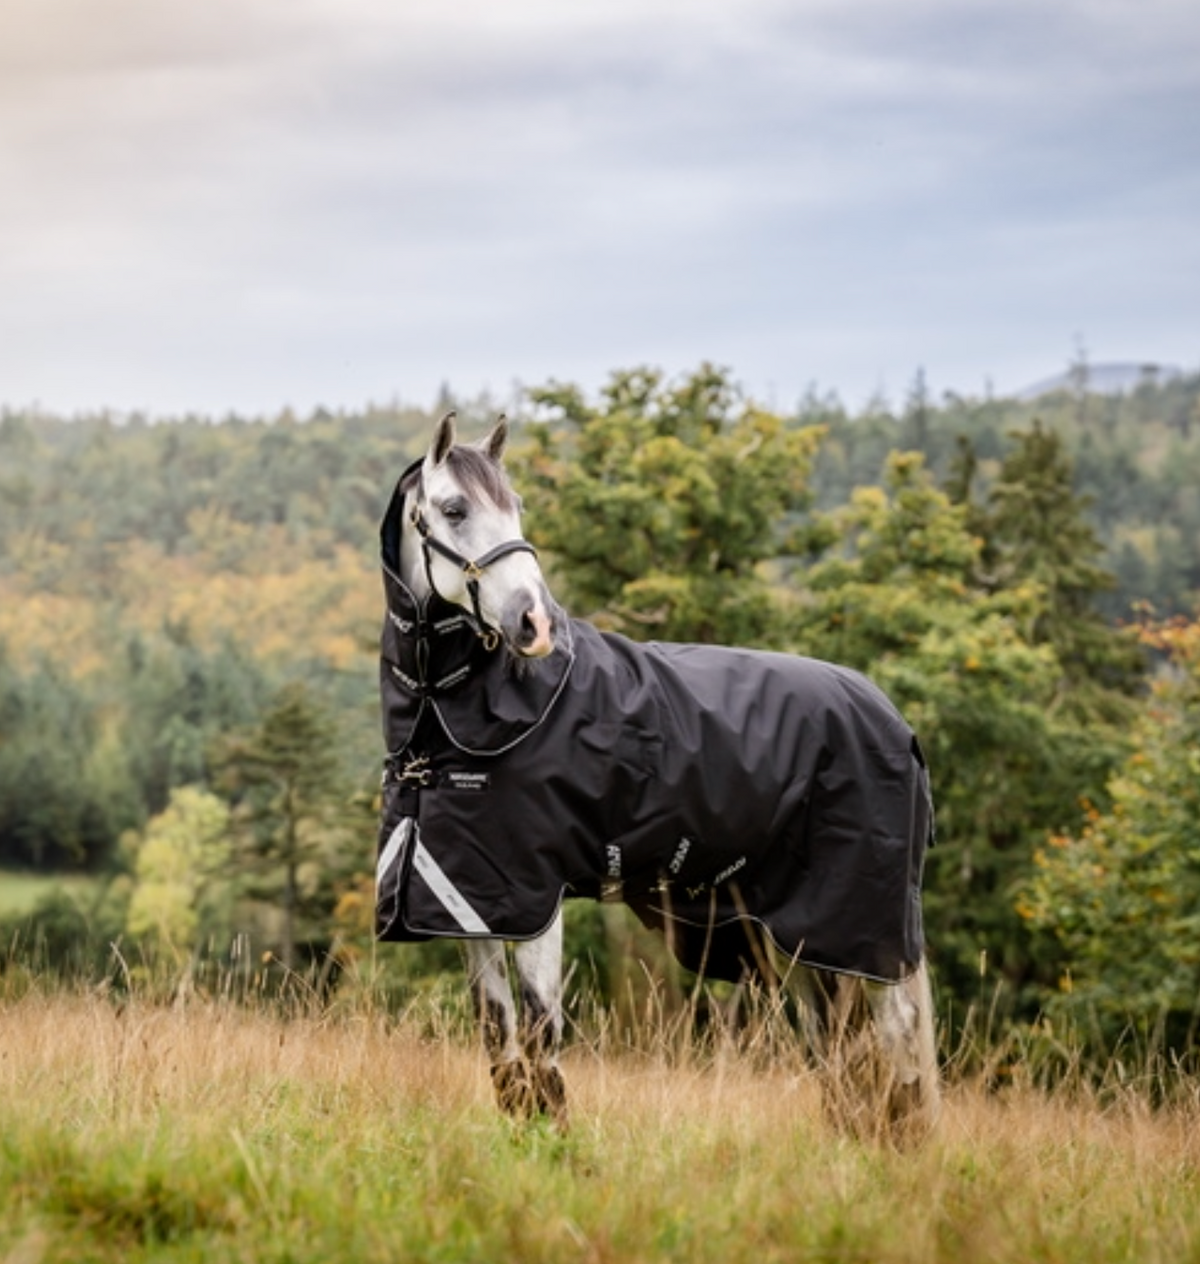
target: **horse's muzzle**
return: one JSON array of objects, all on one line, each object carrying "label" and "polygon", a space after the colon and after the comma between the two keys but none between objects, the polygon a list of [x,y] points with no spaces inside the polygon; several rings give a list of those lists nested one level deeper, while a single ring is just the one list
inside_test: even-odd
[{"label": "horse's muzzle", "polygon": [[552,653],[561,613],[545,591],[539,592],[523,590],[512,597],[506,607],[501,624],[501,632],[511,651],[523,658],[540,658]]},{"label": "horse's muzzle", "polygon": [[521,653],[527,657],[544,657],[552,651],[554,643],[553,636],[553,626],[549,617],[542,613],[535,614],[531,613],[524,618],[521,637],[518,648]]}]

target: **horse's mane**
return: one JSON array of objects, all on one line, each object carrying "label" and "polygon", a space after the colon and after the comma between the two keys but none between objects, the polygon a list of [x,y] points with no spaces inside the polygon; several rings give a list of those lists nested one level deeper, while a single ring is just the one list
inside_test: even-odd
[{"label": "horse's mane", "polygon": [[[454,475],[467,493],[485,496],[501,510],[510,510],[517,507],[518,500],[501,466],[475,447],[457,445],[451,448],[446,458]],[[401,489],[407,494],[420,485],[421,469],[419,465],[404,483]]]}]

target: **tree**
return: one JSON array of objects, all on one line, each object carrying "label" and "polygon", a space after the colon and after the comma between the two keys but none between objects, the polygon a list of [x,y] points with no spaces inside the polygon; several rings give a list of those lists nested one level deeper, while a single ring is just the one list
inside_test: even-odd
[{"label": "tree", "polygon": [[978,988],[981,955],[1016,990],[1028,989],[1036,964],[1028,928],[1014,912],[1013,897],[1048,822],[1072,820],[1079,790],[1087,785],[1094,754],[1086,739],[1056,723],[1051,706],[1061,669],[1051,645],[1034,643],[1027,634],[1044,599],[1036,582],[991,592],[979,581],[981,540],[968,529],[969,510],[937,490],[919,455],[909,452],[890,457],[884,488],[860,488],[849,505],[833,515],[827,530],[828,554],[796,577],[804,587],[793,626],[795,649],[863,670],[888,692],[917,732],[931,767],[940,840],[929,856],[926,889],[932,954],[943,990],[969,1000]]},{"label": "tree", "polygon": [[598,623],[639,638],[776,645],[782,636],[784,603],[773,588],[767,563],[799,547],[788,519],[807,505],[807,479],[820,431],[787,429],[780,418],[740,401],[725,372],[705,364],[675,387],[667,385],[658,371],[644,369],[615,373],[603,393],[600,407],[589,405],[575,386],[553,386],[532,392],[534,402],[551,413],[551,420],[529,426],[532,442],[513,458],[517,480],[529,499],[531,536],[553,556],[555,580],[568,606]]},{"label": "tree", "polygon": [[173,789],[168,806],[150,821],[135,846],[135,884],[129,905],[127,926],[133,936],[149,936],[178,955],[191,954],[201,940],[209,936],[228,938],[232,928],[232,914],[235,892],[231,867],[230,810],[226,802],[200,787],[189,786]]},{"label": "tree", "polygon": [[334,726],[303,685],[293,684],[279,691],[255,730],[225,739],[217,753],[224,787],[235,797],[234,825],[239,843],[234,862],[245,874],[248,892],[277,904],[281,912],[278,957],[288,970],[296,967],[298,935],[305,912],[312,911],[326,920],[334,904],[331,878],[339,841],[344,840],[338,814],[348,798],[339,775]]},{"label": "tree", "polygon": [[1032,926],[1053,936],[1061,948],[1057,984],[1050,996],[1051,1010],[1080,1019],[1115,1044],[1133,1022],[1144,1035],[1161,1023],[1169,1047],[1195,1045],[1200,1007],[1200,622],[1179,620],[1146,630],[1148,642],[1169,654],[1169,668],[1155,680],[1152,701],[1134,724],[1130,754],[1108,783],[1109,806],[1102,811],[1090,804],[1072,830],[1055,834],[1036,854],[1034,872],[1023,893],[1019,909]]},{"label": "tree", "polygon": [[210,781],[210,754],[217,735],[249,724],[260,711],[267,688],[264,671],[252,658],[245,647],[225,638],[211,650],[201,647],[188,625],[167,623],[156,636],[134,632],[126,636],[119,690],[129,709],[125,729],[133,763],[149,811],[163,811],[172,789],[184,785]]},{"label": "tree", "polygon": [[906,398],[902,430],[903,434],[902,447],[906,449],[925,451],[929,443],[930,435],[930,399],[926,375],[923,368],[918,368]]},{"label": "tree", "polygon": [[[575,386],[553,385],[530,393],[547,418],[526,428],[531,441],[511,455],[514,479],[527,498],[530,537],[547,553],[557,593],[571,611],[632,637],[779,647],[786,637],[788,595],[778,587],[777,560],[803,547],[795,515],[808,505],[808,477],[820,429],[788,429],[780,418],[742,401],[725,371],[706,364],[674,385],[659,371],[645,368],[613,373],[597,405],[589,404]],[[646,975],[636,970],[618,979],[623,965],[643,955],[655,961],[654,974],[676,978],[676,969],[623,908],[607,905],[573,919],[573,944],[577,947],[603,923],[611,993],[621,1003],[645,983]]]},{"label": "tree", "polygon": [[1082,724],[1126,725],[1133,716],[1132,696],[1141,686],[1145,668],[1134,628],[1114,628],[1102,618],[1095,607],[1097,597],[1115,587],[1114,574],[1099,562],[1104,549],[1087,518],[1088,501],[1072,492],[1072,465],[1058,436],[1035,421],[1028,432],[1016,434],[979,522],[985,537],[983,560],[990,587],[1000,589],[1035,582],[1044,595],[1027,635],[1033,644],[1050,644],[1063,671],[1053,704]]},{"label": "tree", "polygon": [[142,823],[143,811],[125,751],[111,722],[105,722],[89,693],[54,666],[42,660],[22,671],[0,643],[0,865],[36,868],[98,868],[109,858],[122,831]]}]

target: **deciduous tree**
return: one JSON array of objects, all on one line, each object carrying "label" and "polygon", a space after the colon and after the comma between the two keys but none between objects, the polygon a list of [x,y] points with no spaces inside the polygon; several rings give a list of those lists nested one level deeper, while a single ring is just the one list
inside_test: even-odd
[{"label": "deciduous tree", "polygon": [[892,455],[883,488],[863,488],[830,520],[828,554],[795,578],[804,587],[794,624],[795,649],[861,669],[888,692],[918,733],[932,770],[940,841],[930,855],[926,886],[930,940],[944,991],[969,999],[977,992],[981,957],[1015,988],[1026,988],[1034,974],[1031,939],[1013,907],[1014,892],[1048,823],[1070,819],[1095,757],[1087,742],[1055,722],[1052,706],[1061,669],[1051,644],[1038,644],[1027,634],[1044,599],[1036,582],[990,592],[979,580],[981,540],[968,529],[969,511],[936,488],[919,454]]},{"label": "deciduous tree", "polygon": [[193,954],[201,938],[214,937],[228,940],[235,895],[235,880],[231,865],[230,811],[228,805],[214,794],[194,785],[174,789],[167,808],[149,821],[141,837],[135,842],[134,885],[128,912],[128,929],[134,936],[149,936],[182,958]]},{"label": "deciduous tree", "polygon": [[1162,1022],[1168,1041],[1178,1047],[1194,1042],[1200,1014],[1200,621],[1181,620],[1146,631],[1150,641],[1169,655],[1169,667],[1155,680],[1152,703],[1133,724],[1131,753],[1108,783],[1109,805],[1102,810],[1090,805],[1072,828],[1056,834],[1036,853],[1036,864],[1019,906],[1031,924],[1053,936],[1061,948],[1058,988],[1051,1007],[1079,1019],[1089,1032],[1098,1026],[1109,1041],[1116,1041],[1132,1022],[1145,1034]]},{"label": "deciduous tree", "polygon": [[644,369],[614,373],[597,406],[588,403],[574,386],[551,386],[531,394],[550,419],[528,427],[533,441],[514,460],[517,481],[528,497],[531,535],[552,555],[556,584],[571,611],[637,638],[778,645],[783,633],[783,602],[772,584],[768,562],[797,548],[788,519],[808,504],[807,479],[820,431],[788,429],[780,418],[740,400],[725,372],[705,364],[677,385],[667,383],[660,372]]}]

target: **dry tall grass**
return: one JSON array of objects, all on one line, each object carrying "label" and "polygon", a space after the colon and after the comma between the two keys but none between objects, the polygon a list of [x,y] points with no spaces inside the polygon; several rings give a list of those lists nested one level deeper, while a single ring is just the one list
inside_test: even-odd
[{"label": "dry tall grass", "polygon": [[202,1000],[175,1007],[36,991],[0,1002],[0,1259],[9,1264],[75,1260],[402,1261],[850,1261],[1200,1261],[1200,1104],[1185,1084],[1170,1107],[1153,1108],[1142,1089],[1112,1094],[1103,1102],[1080,1086],[1049,1094],[1018,1086],[993,1095],[968,1081],[950,1085],[939,1134],[921,1150],[907,1154],[838,1137],[824,1123],[816,1083],[796,1058],[723,1043],[691,1055],[673,1038],[631,1049],[610,1033],[571,1048],[565,1068],[572,1094],[573,1129],[565,1139],[546,1127],[514,1128],[495,1115],[485,1065],[473,1042],[429,1007],[396,1021],[364,1008],[291,1016]]}]

